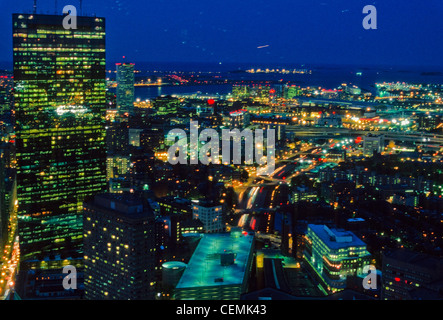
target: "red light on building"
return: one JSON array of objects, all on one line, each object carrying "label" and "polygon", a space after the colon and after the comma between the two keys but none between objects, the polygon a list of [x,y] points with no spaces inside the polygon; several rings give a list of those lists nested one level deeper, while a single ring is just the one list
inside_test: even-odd
[{"label": "red light on building", "polygon": [[208,100],[207,101],[208,105],[214,105],[215,104],[215,100],[214,99],[210,99]]},{"label": "red light on building", "polygon": [[396,282],[400,282],[401,280],[401,279],[397,277],[394,279]]}]

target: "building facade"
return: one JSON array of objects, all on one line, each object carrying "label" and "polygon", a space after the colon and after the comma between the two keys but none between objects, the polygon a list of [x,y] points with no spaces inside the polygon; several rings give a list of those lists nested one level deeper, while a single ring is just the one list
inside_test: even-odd
[{"label": "building facade", "polygon": [[117,108],[121,114],[128,113],[132,113],[134,108],[134,63],[117,63],[116,66],[117,75],[116,79],[117,83],[117,91],[116,89],[117,97],[116,101],[117,103]]},{"label": "building facade", "polygon": [[382,257],[382,299],[387,300],[413,300],[416,296],[439,300],[443,299],[443,259],[420,253],[404,250],[392,250],[394,251],[385,252]]},{"label": "building facade", "polygon": [[363,268],[370,263],[370,254],[366,248],[366,244],[358,238],[352,232],[336,229],[332,229],[324,225],[314,225],[310,224],[307,229],[305,241],[304,259],[318,278],[327,291],[332,293],[346,288],[346,280],[348,276],[358,276],[363,275]]},{"label": "building facade", "polygon": [[14,93],[16,122],[17,190],[19,208],[18,221],[22,261],[30,259],[43,260],[48,254],[59,255],[63,258],[81,256],[82,236],[82,203],[86,197],[104,191],[106,184],[105,119],[106,88],[105,73],[105,19],[97,17],[77,17],[77,29],[66,30],[63,26],[63,16],[32,14],[13,14]]},{"label": "building facade", "polygon": [[192,205],[192,211],[193,219],[199,219],[203,224],[205,233],[211,233],[220,232],[224,231],[223,218],[223,207],[219,205],[216,205],[211,202],[201,201]]},{"label": "building facade", "polygon": [[385,140],[383,135],[379,135],[369,134],[364,137],[363,144],[363,152],[364,156],[366,156],[370,157],[374,155],[375,152],[377,154],[382,152],[384,148],[384,140]]},{"label": "building facade", "polygon": [[155,279],[154,275],[155,265],[155,218],[147,203],[131,194],[108,194],[97,195],[93,201],[84,204],[84,248],[85,270],[85,298],[95,300],[109,299],[114,300],[145,300],[154,298]]}]

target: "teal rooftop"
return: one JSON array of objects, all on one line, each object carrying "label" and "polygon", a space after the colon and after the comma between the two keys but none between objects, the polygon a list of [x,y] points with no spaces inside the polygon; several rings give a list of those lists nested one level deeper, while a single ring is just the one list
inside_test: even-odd
[{"label": "teal rooftop", "polygon": [[254,236],[236,231],[229,233],[204,234],[189,262],[176,288],[178,289],[220,286],[242,285],[245,280],[247,265],[252,253]]}]

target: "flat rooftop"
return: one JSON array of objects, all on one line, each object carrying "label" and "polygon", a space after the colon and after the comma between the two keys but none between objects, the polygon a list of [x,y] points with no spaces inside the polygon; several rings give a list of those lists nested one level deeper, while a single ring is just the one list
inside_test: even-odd
[{"label": "flat rooftop", "polygon": [[[204,234],[189,262],[176,288],[179,289],[217,286],[240,285],[243,283],[250,253],[253,249],[253,243],[254,235],[245,234],[239,234],[239,237],[234,237],[229,233],[219,233],[217,234]],[[234,264],[227,266],[222,266],[220,260],[220,254],[226,251],[236,253]]]},{"label": "flat rooftop", "polygon": [[84,203],[84,207],[91,208],[96,210],[100,210],[114,215],[123,216],[127,218],[135,219],[142,218],[148,216],[153,216],[153,213],[149,206],[144,204],[143,199],[133,194],[126,194],[106,193],[102,193],[104,194],[99,194],[94,197],[93,201],[91,201]]},{"label": "flat rooftop", "polygon": [[360,247],[367,245],[353,233],[349,231],[347,231],[340,229],[329,228],[324,225],[317,225],[309,224],[308,226],[328,247],[332,249],[336,249],[352,247]]}]

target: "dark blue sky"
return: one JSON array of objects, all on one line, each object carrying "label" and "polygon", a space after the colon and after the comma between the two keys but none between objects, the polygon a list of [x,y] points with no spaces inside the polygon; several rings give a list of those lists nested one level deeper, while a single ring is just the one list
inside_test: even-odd
[{"label": "dark blue sky", "polygon": [[[124,55],[133,62],[222,62],[322,64],[345,64],[405,66],[443,66],[443,0],[385,0],[381,1],[361,0],[266,0],[83,0],[84,13],[105,17],[107,21],[107,55],[109,63],[118,60]],[[32,11],[33,0],[0,0],[0,61],[12,61],[11,14]],[[370,4],[376,6],[378,11],[378,30],[366,30],[362,28],[363,7]],[[38,0],[40,13],[54,13],[54,0]],[[60,15],[64,5],[70,4],[78,6],[79,0],[58,0],[58,11]]]}]

